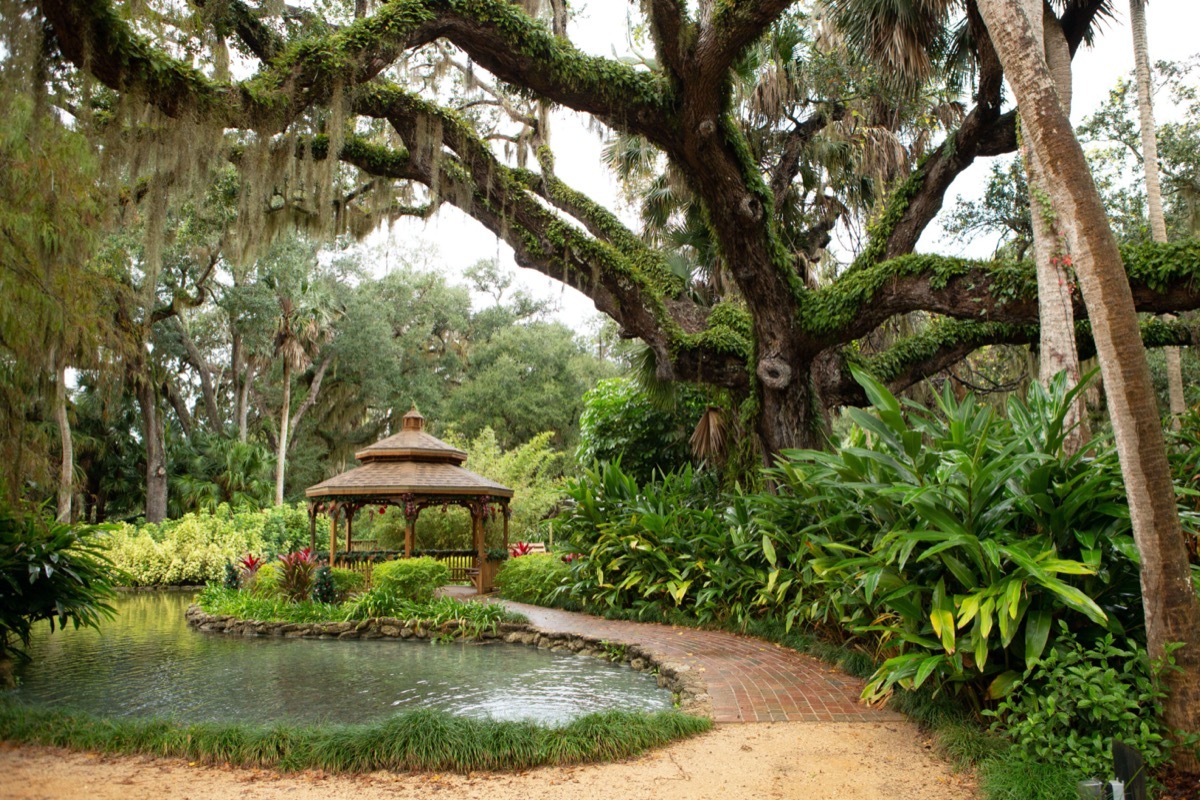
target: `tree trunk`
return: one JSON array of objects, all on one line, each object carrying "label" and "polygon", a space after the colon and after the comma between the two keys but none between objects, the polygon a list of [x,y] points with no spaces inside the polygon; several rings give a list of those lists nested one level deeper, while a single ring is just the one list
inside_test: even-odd
[{"label": "tree trunk", "polygon": [[[1074,311],[1072,301],[1072,276],[1069,268],[1071,248],[1069,225],[1055,215],[1050,205],[1050,194],[1045,174],[1027,138],[1022,142],[1030,199],[1034,257],[1038,281],[1040,356],[1039,381],[1047,387],[1054,375],[1065,371],[1068,377],[1068,389],[1079,382],[1080,371],[1074,327]],[[1063,105],[1069,115],[1072,91],[1072,81],[1070,52],[1058,21],[1046,10],[1042,0],[1023,0],[1024,9],[1041,48]],[[1081,396],[1072,405],[1063,424],[1074,429],[1063,442],[1068,453],[1076,453],[1087,439],[1084,423],[1086,416],[1085,398]]]},{"label": "tree trunk", "polygon": [[[326,372],[333,359],[332,354],[327,354],[318,365],[316,370],[307,395],[299,407],[291,422],[292,428],[299,428],[301,422],[305,415],[317,402]],[[288,450],[294,445],[294,437],[289,437]]]},{"label": "tree trunk", "polygon": [[[72,435],[67,414],[66,395],[66,365],[60,361],[56,370],[55,397],[55,420],[59,430],[61,445],[61,461],[59,483],[57,493],[57,521],[62,522],[70,522],[72,517],[72,503],[74,480],[74,463]],[[51,359],[55,359],[55,354],[52,350]]]},{"label": "tree trunk", "polygon": [[176,317],[177,326],[188,361],[196,370],[201,383],[202,397],[207,418],[212,431],[219,434],[224,432],[225,428],[218,405],[210,366],[191,338],[182,320]]},{"label": "tree trunk", "polygon": [[277,454],[275,504],[282,505],[284,498],[284,482],[288,434],[289,430],[291,365],[285,357],[283,364],[283,397],[281,405],[280,424]]},{"label": "tree trunk", "polygon": [[[1168,238],[1162,199],[1151,83],[1151,68],[1149,59],[1144,0],[1130,0],[1130,20],[1133,36],[1140,130],[1147,197],[1148,213],[1152,238],[1155,242],[1166,243]],[[1178,347],[1165,348],[1169,402],[1173,428],[1178,429],[1179,419],[1186,411],[1181,365],[1181,353]],[[1174,319],[1169,314],[1166,319]]]},{"label": "tree trunk", "polygon": [[[1003,0],[980,0],[979,6],[1021,108],[1026,133],[1047,174],[1057,215],[1076,221],[1076,267],[1092,325],[1131,514],[1132,525],[1141,560],[1141,587],[1150,657],[1161,658],[1168,643],[1184,643],[1174,656],[1180,669],[1163,675],[1169,695],[1164,704],[1164,720],[1171,730],[1200,731],[1200,606],[1193,585],[1159,418],[1131,292],[1116,243],[1085,158],[1057,96],[1025,13]],[[1190,772],[1199,770],[1194,756],[1177,749],[1175,764]]]},{"label": "tree trunk", "polygon": [[165,435],[164,422],[158,408],[158,399],[154,386],[146,375],[137,384],[136,396],[142,413],[143,433],[146,455],[146,483],[145,516],[146,522],[157,523],[166,519],[167,513],[168,488],[165,452]]}]

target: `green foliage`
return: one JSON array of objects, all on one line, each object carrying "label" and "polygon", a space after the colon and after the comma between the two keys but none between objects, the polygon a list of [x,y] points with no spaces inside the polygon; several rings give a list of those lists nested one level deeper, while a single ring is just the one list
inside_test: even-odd
[{"label": "green foliage", "polygon": [[1091,451],[1067,457],[1062,451],[1064,413],[1071,397],[1059,379],[1049,392],[1034,384],[1026,403],[1010,400],[1007,420],[969,398],[957,402],[947,388],[935,413],[911,403],[906,411],[880,384],[859,373],[875,409],[849,412],[857,427],[836,453],[790,452],[770,474],[780,487],[778,498],[764,497],[764,530],[786,559],[779,585],[797,583],[800,590],[788,604],[788,618],[841,629],[871,641],[886,660],[868,685],[867,694],[884,694],[896,684],[917,688],[927,681],[957,683],[978,698],[1003,696],[1017,675],[1013,666],[1033,664],[1054,641],[1058,618],[1092,635],[1136,630],[1142,621],[1136,558],[1118,465],[1112,446],[1099,441]]},{"label": "green foliage", "polygon": [[292,602],[278,592],[268,596],[261,596],[238,590],[230,590],[211,582],[198,594],[197,603],[206,613],[231,616],[243,620],[304,623],[339,621],[344,617],[340,607],[306,599]]},{"label": "green foliage", "polygon": [[263,564],[257,571],[253,586],[249,588],[250,593],[257,597],[266,598],[277,598],[282,596],[280,585],[282,578],[281,564],[277,561]]},{"label": "green foliage", "polygon": [[563,534],[581,557],[571,564],[574,582],[569,594],[601,609],[628,608],[638,616],[655,614],[666,608],[683,610],[706,622],[731,618],[745,620],[766,601],[760,590],[767,585],[766,563],[758,549],[762,541],[746,537],[746,504],[737,503],[723,514],[712,476],[687,469],[641,487],[618,464],[598,464],[567,487],[572,503],[564,517]]},{"label": "green foliage", "polygon": [[228,561],[225,565],[225,573],[222,582],[223,587],[230,590],[236,590],[240,588],[241,584],[241,574],[238,568]]},{"label": "green foliage", "polygon": [[1077,776],[1070,768],[1058,761],[1044,761],[1032,758],[1014,749],[997,757],[984,761],[980,768],[980,785],[984,796],[991,800],[1061,800],[1077,796]]},{"label": "green foliage", "polygon": [[580,422],[580,443],[577,460],[584,465],[597,461],[620,461],[623,470],[639,483],[650,482],[656,474],[675,471],[690,463],[688,439],[704,407],[698,400],[688,403],[683,414],[675,415],[657,408],[635,382],[625,377],[600,381],[584,398],[585,407]]},{"label": "green foliage", "polygon": [[365,584],[365,577],[360,573],[347,569],[334,567],[330,571],[334,592],[335,602],[344,602],[355,593],[360,591]]},{"label": "green foliage", "polygon": [[212,512],[197,512],[160,524],[118,525],[108,539],[108,556],[123,573],[123,580],[132,586],[201,584],[223,579],[225,564],[240,558],[247,552],[271,554],[292,551],[308,541],[308,513],[300,506],[273,507],[263,511],[232,511],[225,505]]},{"label": "green foliage", "polygon": [[1054,647],[1042,658],[1030,665],[995,712],[984,712],[996,717],[991,729],[1002,732],[1026,758],[1063,766],[1080,779],[1091,777],[1103,778],[1111,772],[1111,739],[1117,738],[1139,751],[1151,770],[1165,761],[1168,754],[1160,715],[1165,692],[1158,686],[1145,650],[1135,643],[1115,644],[1112,635],[1106,635],[1087,646],[1067,630],[1065,623],[1060,623],[1062,630]]},{"label": "green foliage", "polygon": [[263,445],[253,442],[242,442],[238,439],[198,432],[192,441],[186,443],[185,452],[172,454],[174,458],[184,460],[184,470],[172,474],[171,498],[178,503],[181,511],[197,511],[216,513],[223,503],[231,509],[256,511],[270,505],[273,487],[273,456]]},{"label": "green foliage", "polygon": [[403,600],[421,602],[426,602],[432,599],[435,591],[449,581],[450,574],[448,566],[430,557],[389,560],[374,566],[372,575],[373,589],[390,593]]},{"label": "green foliage", "polygon": [[102,529],[90,526],[73,526],[52,521],[33,511],[18,511],[0,504],[0,661],[12,654],[23,657],[23,648],[28,646],[32,624],[40,620],[49,620],[51,626],[97,626],[102,618],[114,612],[106,601],[112,597],[113,571],[100,540]]},{"label": "green foliage", "polygon": [[533,604],[566,608],[573,610],[579,608],[569,594],[562,591],[570,583],[571,571],[560,555],[551,553],[534,553],[506,560],[494,580],[501,593],[506,599]]},{"label": "green foliage", "polygon": [[670,712],[644,713],[606,712],[585,716],[560,727],[549,728],[530,723],[470,719],[427,710],[407,712],[375,724],[303,726],[280,724],[265,726],[208,723],[187,725],[146,718],[103,719],[80,714],[4,703],[0,705],[0,739],[36,744],[94,750],[117,754],[145,754],[181,758],[194,762],[291,771],[306,769],[360,773],[378,771],[472,772],[527,769],[538,766],[557,766],[626,759],[656,747],[710,730],[712,720]]}]

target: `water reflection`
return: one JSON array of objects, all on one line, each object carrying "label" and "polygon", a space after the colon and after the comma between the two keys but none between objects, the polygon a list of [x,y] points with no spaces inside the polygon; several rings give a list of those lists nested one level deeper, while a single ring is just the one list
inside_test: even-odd
[{"label": "water reflection", "polygon": [[192,595],[178,593],[131,593],[118,598],[118,617],[95,629],[50,633],[39,627],[30,650],[34,662],[17,670],[21,685],[10,694],[31,703],[68,707],[105,715],[152,715],[187,721],[369,722],[421,706],[461,715],[558,724],[603,709],[656,710],[670,707],[670,694],[657,688],[654,678],[592,658],[503,644],[430,644],[426,642],[303,640],[198,633],[185,627],[184,611]]}]

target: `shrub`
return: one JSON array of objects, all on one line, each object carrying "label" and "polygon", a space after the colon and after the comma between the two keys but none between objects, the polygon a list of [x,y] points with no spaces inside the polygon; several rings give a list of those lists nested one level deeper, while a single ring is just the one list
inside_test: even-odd
[{"label": "shrub", "polygon": [[1165,695],[1157,686],[1146,652],[1133,642],[1119,647],[1108,634],[1089,646],[1084,645],[1063,626],[1055,646],[1041,659],[1030,666],[996,710],[983,712],[995,718],[992,729],[1005,734],[1028,759],[1064,765],[1079,779],[1094,777],[1102,779],[1111,772],[1111,740],[1116,737],[1140,752],[1151,769],[1164,762],[1168,754],[1160,721],[1161,700]]},{"label": "shrub", "polygon": [[227,506],[219,506],[216,511],[194,513],[158,524],[118,525],[108,539],[109,557],[124,574],[124,582],[133,586],[202,584],[223,579],[225,562],[235,562],[247,553],[263,553],[269,561],[275,554],[293,551],[305,544],[308,538],[308,521],[306,509],[297,505],[275,507],[262,511],[231,511]]},{"label": "shrub", "polygon": [[282,577],[282,571],[280,562],[272,562],[262,565],[257,572],[254,584],[249,590],[255,597],[268,598],[277,597],[282,595],[280,584]]},{"label": "shrub", "polygon": [[330,571],[337,602],[344,602],[352,595],[362,589],[365,584],[365,577],[360,573],[347,569],[334,567]]},{"label": "shrub", "polygon": [[105,602],[112,597],[112,569],[99,540],[103,529],[91,526],[73,526],[52,521],[35,512],[19,512],[0,505],[0,662],[12,654],[23,657],[23,648],[28,646],[32,624],[43,619],[50,621],[51,630],[57,625],[97,626],[101,618],[113,614],[113,609]]},{"label": "shrub", "polygon": [[449,581],[450,573],[448,566],[429,557],[399,559],[378,564],[373,569],[372,579],[374,588],[389,592],[402,599],[421,602],[426,602],[432,599],[435,591]]},{"label": "shrub", "polygon": [[312,598],[315,602],[326,604],[335,604],[337,595],[330,567],[323,564],[316,569],[313,583]]},{"label": "shrub", "polygon": [[310,549],[306,548],[302,550],[279,556],[280,572],[279,591],[287,599],[293,602],[308,600],[313,590],[314,571],[317,565]]},{"label": "shrub", "polygon": [[577,457],[581,463],[620,461],[626,473],[640,483],[650,482],[657,474],[680,470],[691,461],[688,439],[705,406],[702,395],[694,390],[685,392],[678,413],[672,413],[658,408],[632,378],[615,378],[601,381],[583,397],[585,406],[580,418],[580,441]]},{"label": "shrub", "polygon": [[571,568],[557,554],[531,554],[506,560],[497,574],[495,581],[505,599],[541,605],[553,605],[561,607],[574,607],[578,605],[571,600],[569,596],[561,591],[571,580]]}]

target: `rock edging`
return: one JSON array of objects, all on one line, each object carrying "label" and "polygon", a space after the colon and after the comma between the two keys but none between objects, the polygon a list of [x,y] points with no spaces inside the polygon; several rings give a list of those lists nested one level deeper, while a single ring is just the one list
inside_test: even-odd
[{"label": "rock edging", "polygon": [[[493,630],[483,630],[475,638],[482,641],[501,641],[560,652],[569,652],[629,665],[633,670],[655,674],[659,687],[671,690],[681,712],[712,718],[712,704],[705,682],[689,665],[662,660],[638,644],[616,642],[569,633],[543,631],[532,625],[520,623],[501,623]],[[452,621],[436,626],[421,622],[384,617],[353,621],[300,623],[243,620],[230,616],[209,614],[193,603],[186,611],[187,625],[200,631],[247,636],[272,636],[289,638],[342,639],[394,639],[463,638],[469,634]]]}]

